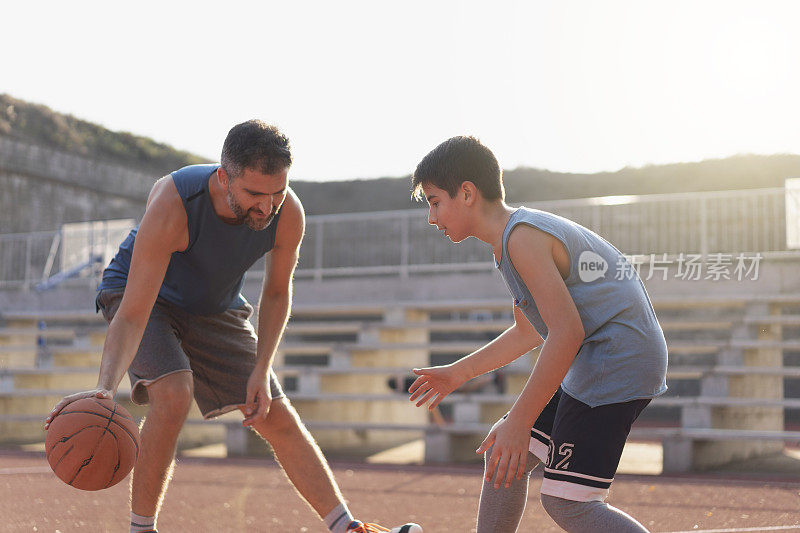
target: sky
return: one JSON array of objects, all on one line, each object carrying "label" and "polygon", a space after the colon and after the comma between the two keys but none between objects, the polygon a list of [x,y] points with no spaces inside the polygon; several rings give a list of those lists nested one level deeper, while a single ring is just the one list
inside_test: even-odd
[{"label": "sky", "polygon": [[504,169],[526,166],[569,172],[613,171],[623,167],[724,157],[739,153],[800,153],[800,2],[759,0],[581,1],[348,1],[218,2],[142,1],[131,3],[101,1],[47,2],[8,2],[2,9],[0,92],[121,131],[143,135],[216,161],[227,131],[236,123],[255,117],[280,126],[291,138],[295,162],[290,175],[295,179],[328,180],[408,175],[428,151],[452,135],[473,134],[494,150]]}]

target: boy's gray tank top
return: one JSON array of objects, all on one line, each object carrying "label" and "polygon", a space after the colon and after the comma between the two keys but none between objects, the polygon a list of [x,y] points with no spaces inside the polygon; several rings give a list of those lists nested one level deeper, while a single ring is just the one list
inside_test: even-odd
[{"label": "boy's gray tank top", "polygon": [[[261,257],[273,248],[280,211],[276,215],[268,227],[260,231],[251,230],[246,224],[232,225],[225,223],[216,215],[210,197],[208,182],[212,174],[219,168],[218,164],[190,165],[170,174],[183,203],[188,221],[189,244],[185,251],[173,253],[159,293],[160,297],[193,314],[208,315],[243,306],[246,301],[241,293],[245,272]],[[125,287],[138,226],[129,234],[104,272],[98,290]]]},{"label": "boy's gray tank top", "polygon": [[594,232],[565,218],[543,211],[522,207],[513,212],[504,230],[500,262],[496,263],[518,307],[544,339],[548,331],[532,295],[510,260],[507,247],[509,235],[518,224],[525,224],[550,234],[563,243],[569,256],[570,270],[565,283],[578,311],[584,328],[585,338],[562,383],[563,391],[591,407],[658,396],[666,391],[667,348],[664,336],[643,283],[635,270],[619,250]]}]

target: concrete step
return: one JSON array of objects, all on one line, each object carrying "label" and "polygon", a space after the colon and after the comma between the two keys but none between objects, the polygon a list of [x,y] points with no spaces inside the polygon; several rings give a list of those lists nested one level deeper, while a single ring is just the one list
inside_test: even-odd
[{"label": "concrete step", "polygon": [[89,390],[95,388],[98,377],[98,369],[94,367],[78,368],[70,367],[52,368],[16,368],[0,369],[0,391],[10,391],[24,389],[65,390],[69,389],[80,390]]}]

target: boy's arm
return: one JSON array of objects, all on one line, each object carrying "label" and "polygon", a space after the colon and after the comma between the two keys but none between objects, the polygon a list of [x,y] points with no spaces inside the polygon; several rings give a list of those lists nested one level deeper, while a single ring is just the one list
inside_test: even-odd
[{"label": "boy's arm", "polygon": [[496,338],[471,354],[454,363],[455,371],[470,379],[501,367],[515,360],[524,354],[542,344],[543,340],[527,319],[519,308],[515,306],[514,312],[515,323]]},{"label": "boy's arm", "polygon": [[543,340],[520,310],[515,306],[514,311],[515,323],[496,338],[481,348],[450,365],[412,370],[418,377],[409,389],[412,394],[409,398],[410,402],[420,398],[416,405],[420,406],[436,396],[429,405],[429,409],[435,408],[444,397],[470,379],[506,365],[541,344]]},{"label": "boy's arm", "polygon": [[[490,483],[494,477],[495,489],[504,483],[507,488],[515,476],[520,480],[523,475],[530,438],[530,429],[564,378],[585,337],[583,328],[578,311],[568,291],[556,262],[556,257],[564,258],[563,247],[560,241],[546,233],[525,225],[520,225],[513,229],[508,241],[509,257],[535,300],[540,313],[548,329],[548,334],[530,378],[506,418],[495,424],[475,453],[482,453],[495,446],[486,466],[486,481]],[[561,268],[570,269],[568,263]]]},{"label": "boy's arm", "polygon": [[508,252],[513,263],[535,300],[538,309],[548,329],[548,335],[529,380],[509,413],[509,420],[530,428],[563,380],[585,337],[583,326],[577,309],[569,293],[554,259],[557,247],[564,247],[555,237],[527,225],[519,225],[512,231],[508,241]]},{"label": "boy's arm", "polygon": [[267,256],[266,269],[259,306],[258,325],[257,363],[248,381],[244,425],[250,425],[267,415],[271,401],[268,378],[276,350],[287,323],[291,306],[293,273],[299,257],[299,250],[305,227],[305,217],[302,205],[292,190],[288,189],[277,227],[275,245]]}]

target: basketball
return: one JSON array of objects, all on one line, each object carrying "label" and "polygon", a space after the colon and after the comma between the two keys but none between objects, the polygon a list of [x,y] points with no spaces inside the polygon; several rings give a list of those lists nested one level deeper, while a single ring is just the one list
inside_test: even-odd
[{"label": "basketball", "polygon": [[48,428],[45,443],[47,459],[54,473],[64,482],[79,489],[91,491],[111,487],[124,479],[134,466],[139,451],[139,433],[133,417],[120,405],[109,399],[92,397],[78,400],[69,404],[59,412]]}]

